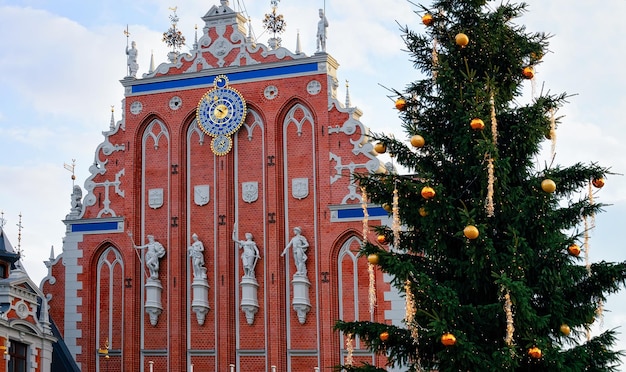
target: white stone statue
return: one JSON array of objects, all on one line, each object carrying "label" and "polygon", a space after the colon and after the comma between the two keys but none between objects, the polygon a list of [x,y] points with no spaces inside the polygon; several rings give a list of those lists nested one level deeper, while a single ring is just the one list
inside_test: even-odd
[{"label": "white stone statue", "polygon": [[256,244],[253,239],[253,235],[249,232],[245,233],[246,240],[239,240],[237,236],[237,226],[235,223],[233,230],[232,240],[243,250],[241,258],[244,270],[244,277],[248,277],[255,278],[255,268],[257,261],[261,258],[259,252],[258,248]]},{"label": "white stone statue", "polygon": [[82,209],[82,190],[80,186],[74,184],[73,191],[71,195],[71,208],[70,212],[66,217],[66,219],[78,219],[81,213]]},{"label": "white stone statue", "polygon": [[134,245],[135,249],[142,249],[147,248],[145,255],[145,263],[150,273],[150,279],[158,279],[159,275],[159,260],[165,255],[166,251],[162,244],[155,240],[153,235],[147,235],[148,243],[144,245],[138,246]]},{"label": "white stone statue", "polygon": [[318,22],[317,33],[317,52],[326,52],[326,38],[327,32],[328,22],[323,9],[319,9],[319,13],[320,21]]},{"label": "white stone statue", "polygon": [[301,227],[295,227],[293,231],[294,231],[294,236],[287,245],[281,254],[281,257],[285,255],[290,247],[292,248],[293,254],[294,265],[296,266],[296,271],[295,275],[301,275],[306,276],[307,272],[306,265],[307,258],[306,252],[309,246],[307,239],[301,234]]},{"label": "white stone statue", "polygon": [[204,266],[205,262],[204,257],[204,247],[202,242],[198,238],[197,234],[194,233],[192,236],[193,243],[188,248],[189,256],[191,257],[192,263],[193,268],[194,278],[200,278],[207,279],[206,270]]},{"label": "white stone statue", "polygon": [[127,61],[129,76],[135,78],[139,67],[137,61],[138,51],[136,47],[136,42],[132,40],[130,49],[127,44],[127,48],[126,46]]}]

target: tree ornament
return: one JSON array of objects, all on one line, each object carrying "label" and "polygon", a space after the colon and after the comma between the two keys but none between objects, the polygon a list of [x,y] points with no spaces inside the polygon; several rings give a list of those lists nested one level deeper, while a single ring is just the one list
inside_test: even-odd
[{"label": "tree ornament", "polygon": [[571,331],[569,326],[565,323],[560,326],[560,332],[565,336],[569,336]]},{"label": "tree ornament", "polygon": [[541,187],[543,191],[549,193],[553,193],[556,189],[556,185],[554,181],[550,179],[546,179],[541,182]]},{"label": "tree ornament", "polygon": [[374,150],[378,153],[381,154],[386,152],[386,146],[385,144],[381,142],[377,142],[374,146]]},{"label": "tree ornament", "polygon": [[385,235],[381,234],[377,236],[377,239],[378,243],[383,244],[387,244],[388,242],[388,241]]},{"label": "tree ornament", "polygon": [[473,225],[469,225],[465,227],[463,231],[464,235],[469,239],[473,240],[479,237],[479,231],[477,227]]},{"label": "tree ornament", "polygon": [[406,108],[406,101],[404,98],[400,97],[395,102],[395,107],[400,111],[404,111]]},{"label": "tree ornament", "polygon": [[528,350],[528,354],[531,358],[536,359],[540,359],[542,356],[542,351],[538,347],[534,346]]},{"label": "tree ornament", "polygon": [[393,211],[392,206],[390,204],[386,203],[385,202],[382,206],[384,210],[390,213]]},{"label": "tree ornament", "polygon": [[470,125],[471,128],[478,131],[479,130],[483,130],[485,126],[484,121],[479,118],[475,118],[471,120]]},{"label": "tree ornament", "polygon": [[568,253],[573,256],[576,257],[578,257],[581,251],[580,247],[576,244],[573,244],[568,247]]},{"label": "tree ornament", "polygon": [[425,207],[421,207],[420,206],[419,211],[420,216],[424,217],[428,216],[429,213]]},{"label": "tree ornament", "polygon": [[441,343],[445,346],[454,346],[456,343],[456,338],[453,334],[449,333],[444,333],[441,338]]},{"label": "tree ornament", "polygon": [[415,135],[411,137],[410,142],[412,146],[419,148],[423,147],[425,144],[425,139],[420,135]]},{"label": "tree ornament", "polygon": [[430,13],[426,13],[422,18],[422,21],[424,25],[428,26],[432,25],[433,21],[433,17]]},{"label": "tree ornament", "polygon": [[378,254],[372,253],[373,254],[369,254],[367,257],[368,262],[372,264],[373,265],[377,265],[379,262],[379,258]]},{"label": "tree ornament", "polygon": [[430,199],[434,198],[435,194],[436,194],[434,189],[428,186],[426,186],[422,188],[421,192],[421,196],[425,199]]},{"label": "tree ornament", "polygon": [[522,71],[522,75],[527,79],[533,79],[534,75],[534,70],[532,67],[528,66],[526,67],[524,67]]},{"label": "tree ornament", "polygon": [[386,342],[387,341],[389,337],[389,333],[385,331],[381,333],[380,333],[379,337],[382,342]]},{"label": "tree ornament", "polygon": [[467,46],[469,42],[469,38],[466,34],[462,33],[460,33],[455,36],[455,40],[456,44],[462,47],[463,47]]},{"label": "tree ornament", "polygon": [[605,184],[605,180],[602,178],[596,178],[592,180],[592,185],[597,188],[602,188]]}]

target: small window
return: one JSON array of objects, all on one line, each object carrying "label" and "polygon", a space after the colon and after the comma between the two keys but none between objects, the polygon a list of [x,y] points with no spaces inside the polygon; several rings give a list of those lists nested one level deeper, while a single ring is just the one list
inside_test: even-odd
[{"label": "small window", "polygon": [[8,277],[7,272],[7,266],[5,264],[1,264],[0,262],[0,278],[6,278]]},{"label": "small window", "polygon": [[9,352],[10,357],[7,372],[27,372],[27,355],[28,347],[26,344],[15,341],[12,340],[10,345]]}]

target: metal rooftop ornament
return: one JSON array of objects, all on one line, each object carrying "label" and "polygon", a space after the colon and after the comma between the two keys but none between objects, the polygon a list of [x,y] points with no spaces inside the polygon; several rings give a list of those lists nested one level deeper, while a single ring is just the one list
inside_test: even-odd
[{"label": "metal rooftop ornament", "polygon": [[185,43],[185,37],[183,36],[181,31],[176,28],[177,22],[180,20],[176,13],[177,7],[173,8],[169,8],[174,13],[169,16],[172,25],[167,31],[163,33],[163,40],[166,44],[168,46],[172,48],[172,52],[168,53],[168,57],[172,63],[176,63],[179,54],[178,50],[182,48]]},{"label": "metal rooftop ornament", "polygon": [[273,37],[268,40],[269,46],[273,49],[278,49],[281,45],[282,39],[276,35],[284,32],[286,28],[286,23],[282,14],[277,14],[276,12],[278,5],[279,0],[272,0],[271,2],[272,12],[269,14],[265,14],[265,17],[263,21],[263,25],[265,29],[273,33]]}]

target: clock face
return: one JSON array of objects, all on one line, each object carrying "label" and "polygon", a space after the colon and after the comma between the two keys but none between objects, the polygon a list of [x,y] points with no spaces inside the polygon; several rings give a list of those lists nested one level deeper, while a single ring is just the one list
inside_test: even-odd
[{"label": "clock face", "polygon": [[197,108],[197,117],[200,128],[207,134],[213,137],[222,135],[229,136],[238,130],[245,120],[246,112],[246,102],[238,91],[223,84],[219,84],[224,80],[221,80],[215,83],[216,87],[204,95],[199,102]]},{"label": "clock face", "polygon": [[211,142],[211,148],[213,152],[217,155],[224,155],[230,151],[232,147],[232,141],[230,137],[225,135],[217,135]]}]

